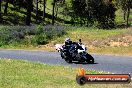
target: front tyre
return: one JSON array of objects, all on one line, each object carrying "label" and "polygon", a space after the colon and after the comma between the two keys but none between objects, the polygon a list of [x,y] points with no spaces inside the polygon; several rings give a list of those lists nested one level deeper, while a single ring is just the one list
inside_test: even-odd
[{"label": "front tyre", "polygon": [[87,58],[86,62],[90,64],[94,64],[94,58],[89,54],[86,55]]}]

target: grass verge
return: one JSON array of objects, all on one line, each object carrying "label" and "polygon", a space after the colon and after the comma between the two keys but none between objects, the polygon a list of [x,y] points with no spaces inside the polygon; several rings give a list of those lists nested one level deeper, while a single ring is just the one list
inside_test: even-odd
[{"label": "grass verge", "polygon": [[[82,86],[80,86],[76,83],[75,78],[77,70],[69,67],[57,66],[48,65],[34,62],[22,61],[18,60],[2,59],[0,61],[0,87],[3,88],[130,88],[132,87],[132,83],[128,84],[90,84]],[[87,73],[92,74],[100,74],[103,72],[94,71],[96,70],[88,70]]]}]

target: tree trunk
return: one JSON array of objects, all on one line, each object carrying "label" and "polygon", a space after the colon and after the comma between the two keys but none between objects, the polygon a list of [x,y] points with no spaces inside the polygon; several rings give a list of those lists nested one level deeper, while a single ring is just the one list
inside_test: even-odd
[{"label": "tree trunk", "polygon": [[19,6],[18,8],[20,11],[21,7],[21,3],[23,2],[19,2]]},{"label": "tree trunk", "polygon": [[5,5],[4,14],[7,14],[8,4],[8,0]]},{"label": "tree trunk", "polygon": [[55,11],[56,15],[55,16],[57,19],[58,11],[58,6],[56,6]]},{"label": "tree trunk", "polygon": [[36,23],[38,20],[38,0],[36,0]]},{"label": "tree trunk", "polygon": [[31,18],[32,6],[32,0],[27,0],[27,14],[26,21],[26,25],[28,25],[29,26],[31,22]]},{"label": "tree trunk", "polygon": [[31,22],[31,12],[29,8],[28,7],[27,11],[26,24],[27,25],[29,26]]},{"label": "tree trunk", "polygon": [[124,20],[126,20],[126,11],[124,11]]},{"label": "tree trunk", "polygon": [[44,5],[43,14],[43,19],[45,22],[45,18],[46,6],[46,0],[44,0],[44,4],[42,5]]},{"label": "tree trunk", "polygon": [[130,12],[130,8],[128,8],[127,13],[127,28],[129,25],[129,18]]},{"label": "tree trunk", "polygon": [[1,6],[2,0],[0,0],[0,23],[2,20],[1,12],[2,14],[1,10]]},{"label": "tree trunk", "polygon": [[52,25],[54,25],[54,21],[55,19],[54,15],[55,5],[56,0],[53,0],[53,5],[52,16]]}]

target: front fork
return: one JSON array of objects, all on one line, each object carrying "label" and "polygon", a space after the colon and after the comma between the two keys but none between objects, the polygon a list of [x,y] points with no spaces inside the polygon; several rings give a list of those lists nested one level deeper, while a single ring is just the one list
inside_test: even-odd
[{"label": "front fork", "polygon": [[87,60],[86,54],[88,54],[86,52],[82,52],[81,55],[84,60]]}]

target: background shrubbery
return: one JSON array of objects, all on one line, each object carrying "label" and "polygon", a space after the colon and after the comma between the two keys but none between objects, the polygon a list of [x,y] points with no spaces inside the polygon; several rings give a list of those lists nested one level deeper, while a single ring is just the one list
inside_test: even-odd
[{"label": "background shrubbery", "polygon": [[39,27],[34,26],[28,27],[30,26],[1,26],[0,29],[0,46],[5,45],[15,44],[15,45],[19,44],[26,45],[41,45],[46,44],[50,41],[48,40],[52,40],[56,38],[56,37],[60,37],[65,34],[67,33],[65,32],[64,28],[55,27],[49,26],[50,27],[37,26]]}]

